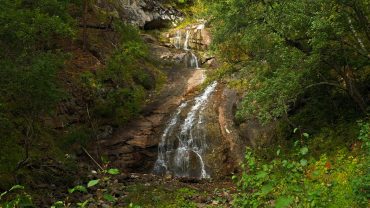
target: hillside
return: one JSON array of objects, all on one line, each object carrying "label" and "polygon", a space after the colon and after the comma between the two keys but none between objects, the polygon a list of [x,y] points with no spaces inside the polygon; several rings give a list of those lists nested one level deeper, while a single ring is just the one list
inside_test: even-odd
[{"label": "hillside", "polygon": [[142,0],[120,1],[100,0],[5,0],[0,2],[0,66],[0,207],[269,207],[369,207],[370,61],[369,1],[364,0],[349,1],[321,0],[312,2],[301,0],[276,1]]}]

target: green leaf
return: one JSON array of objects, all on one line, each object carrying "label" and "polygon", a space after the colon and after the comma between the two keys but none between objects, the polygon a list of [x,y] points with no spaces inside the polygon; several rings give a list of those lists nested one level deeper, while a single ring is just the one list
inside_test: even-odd
[{"label": "green leaf", "polygon": [[18,185],[14,185],[9,191],[9,192],[15,190],[20,189],[24,189],[24,186]]},{"label": "green leaf", "polygon": [[268,185],[264,185],[261,189],[261,195],[266,195],[272,191],[273,190],[273,186],[270,184],[266,184]]},{"label": "green leaf", "polygon": [[260,171],[256,174],[256,178],[258,179],[262,179],[268,176],[268,173],[264,171]]},{"label": "green leaf", "polygon": [[285,208],[289,206],[293,201],[293,197],[281,197],[277,199],[276,203],[275,208]]},{"label": "green leaf", "polygon": [[6,195],[8,192],[9,191],[6,191],[0,194],[0,199],[2,199],[2,197]]},{"label": "green leaf", "polygon": [[76,186],[73,188],[68,190],[69,193],[74,193],[75,191],[84,192],[82,193],[87,193],[87,189],[83,186],[80,185]]},{"label": "green leaf", "polygon": [[116,198],[113,196],[109,194],[105,193],[103,196],[103,198],[109,202],[113,202],[116,201]]},{"label": "green leaf", "polygon": [[296,133],[298,129],[299,128],[295,128],[293,131],[293,133]]},{"label": "green leaf", "polygon": [[309,138],[309,134],[308,133],[304,133],[302,134],[305,138]]},{"label": "green leaf", "polygon": [[306,147],[302,147],[300,150],[300,154],[305,155],[308,153],[308,148]]},{"label": "green leaf", "polygon": [[112,175],[116,175],[120,173],[121,172],[117,169],[110,169],[106,172]]},{"label": "green leaf", "polygon": [[100,179],[95,179],[97,180],[92,180],[88,182],[87,186],[88,188],[92,187],[96,185],[100,182]]},{"label": "green leaf", "polygon": [[86,200],[85,201],[81,203],[77,203],[78,206],[82,208],[86,207],[90,201],[90,199]]},{"label": "green leaf", "polygon": [[281,151],[279,148],[276,153],[277,156],[279,156]]},{"label": "green leaf", "polygon": [[306,166],[308,162],[306,161],[308,160],[302,159],[301,158],[300,163],[302,166]]}]

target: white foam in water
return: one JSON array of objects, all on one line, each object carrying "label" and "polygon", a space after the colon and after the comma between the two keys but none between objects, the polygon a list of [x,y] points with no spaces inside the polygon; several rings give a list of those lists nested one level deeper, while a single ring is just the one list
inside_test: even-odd
[{"label": "white foam in water", "polygon": [[175,38],[175,47],[178,49],[182,48],[181,47],[181,32],[182,31],[178,30]]},{"label": "white foam in water", "polygon": [[185,51],[189,50],[189,47],[188,49],[189,45],[190,31],[188,30],[187,29],[186,34],[184,45],[184,50],[187,50]]},{"label": "white foam in water", "polygon": [[[209,175],[206,170],[206,166],[203,157],[203,155],[207,147],[205,131],[203,126],[204,120],[202,113],[208,102],[209,98],[216,88],[218,82],[214,82],[206,88],[202,94],[198,96],[193,100],[194,104],[190,109],[182,123],[179,122],[181,113],[188,103],[182,103],[177,110],[168,123],[162,135],[158,150],[158,158],[155,164],[154,172],[160,174],[166,173],[168,170],[177,176],[186,177],[192,176],[196,173],[190,171],[191,167],[195,167],[198,172],[197,176],[201,178],[209,178]],[[190,154],[196,155],[196,159],[191,160]],[[190,164],[190,162],[197,163],[195,164]],[[176,131],[177,127],[181,128]],[[177,143],[176,147],[172,146]]]},{"label": "white foam in water", "polygon": [[195,103],[192,108],[185,120],[182,126],[181,130],[181,134],[185,134],[193,127],[196,114],[199,113],[199,109],[207,103],[208,98],[215,89],[217,85],[217,82],[214,82],[206,88],[203,94],[195,98]]},{"label": "white foam in water", "polygon": [[158,157],[156,162],[154,166],[154,172],[159,173],[163,170],[167,170],[167,159],[172,148],[171,148],[166,139],[168,134],[171,134],[175,127],[178,121],[180,113],[181,113],[183,108],[187,107],[187,102],[181,104],[178,108],[176,112],[172,117],[166,127],[161,137],[161,140],[159,144],[158,151]]},{"label": "white foam in water", "polygon": [[192,52],[191,53],[191,60],[190,64],[191,62],[191,67],[197,69],[199,69],[199,65],[197,56]]}]

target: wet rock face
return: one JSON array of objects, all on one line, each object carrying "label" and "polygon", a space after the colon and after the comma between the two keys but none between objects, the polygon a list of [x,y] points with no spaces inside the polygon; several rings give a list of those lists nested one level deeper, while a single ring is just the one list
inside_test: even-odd
[{"label": "wet rock face", "polygon": [[97,5],[102,8],[108,9],[114,14],[124,21],[130,24],[135,25],[143,29],[149,30],[154,29],[158,29],[170,26],[179,22],[183,20],[183,15],[180,11],[175,8],[171,6],[164,6],[160,0],[118,0],[113,3],[106,0],[100,0]]},{"label": "wet rock face", "polygon": [[166,39],[167,37],[169,42],[175,47],[183,48],[185,44],[187,34],[188,32],[189,37],[188,46],[191,50],[192,49],[200,51],[207,50],[210,45],[212,40],[211,38],[211,34],[208,28],[205,27],[205,23],[201,23],[197,24],[189,25],[186,28],[170,32],[166,35]]}]

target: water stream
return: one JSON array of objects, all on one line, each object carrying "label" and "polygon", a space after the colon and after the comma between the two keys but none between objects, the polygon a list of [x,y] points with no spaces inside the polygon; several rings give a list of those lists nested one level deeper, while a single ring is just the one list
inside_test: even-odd
[{"label": "water stream", "polygon": [[192,52],[191,53],[190,51],[191,55],[190,65],[192,68],[199,69],[199,64],[197,56]]},{"label": "water stream", "polygon": [[175,41],[175,47],[178,49],[182,48],[181,47],[181,38],[182,40],[181,35],[182,35],[180,30],[178,30],[176,34]]},{"label": "water stream", "polygon": [[[190,31],[186,29],[186,35],[183,49],[186,51],[190,54],[190,67],[192,68],[199,69],[199,64],[197,56],[189,49],[189,48]],[[180,40],[181,42],[181,31],[179,35],[179,30],[176,37],[176,40]],[[178,45],[179,47],[181,46],[179,45]]]},{"label": "water stream", "polygon": [[187,51],[188,49],[189,51],[189,45],[190,31],[188,30],[186,30],[186,35],[184,44],[184,48],[183,49]]},{"label": "water stream", "polygon": [[[203,114],[203,112],[207,105],[210,97],[215,90],[218,82],[212,82],[204,91],[204,92],[196,97],[191,101],[185,102],[180,105],[169,121],[162,135],[158,150],[158,157],[153,171],[158,174],[165,174],[168,172],[176,176],[183,177],[188,177],[207,178],[209,177],[204,160],[204,153],[207,148],[205,124]],[[186,113],[185,109],[191,104],[192,105],[184,118],[180,118],[182,114]]]}]

